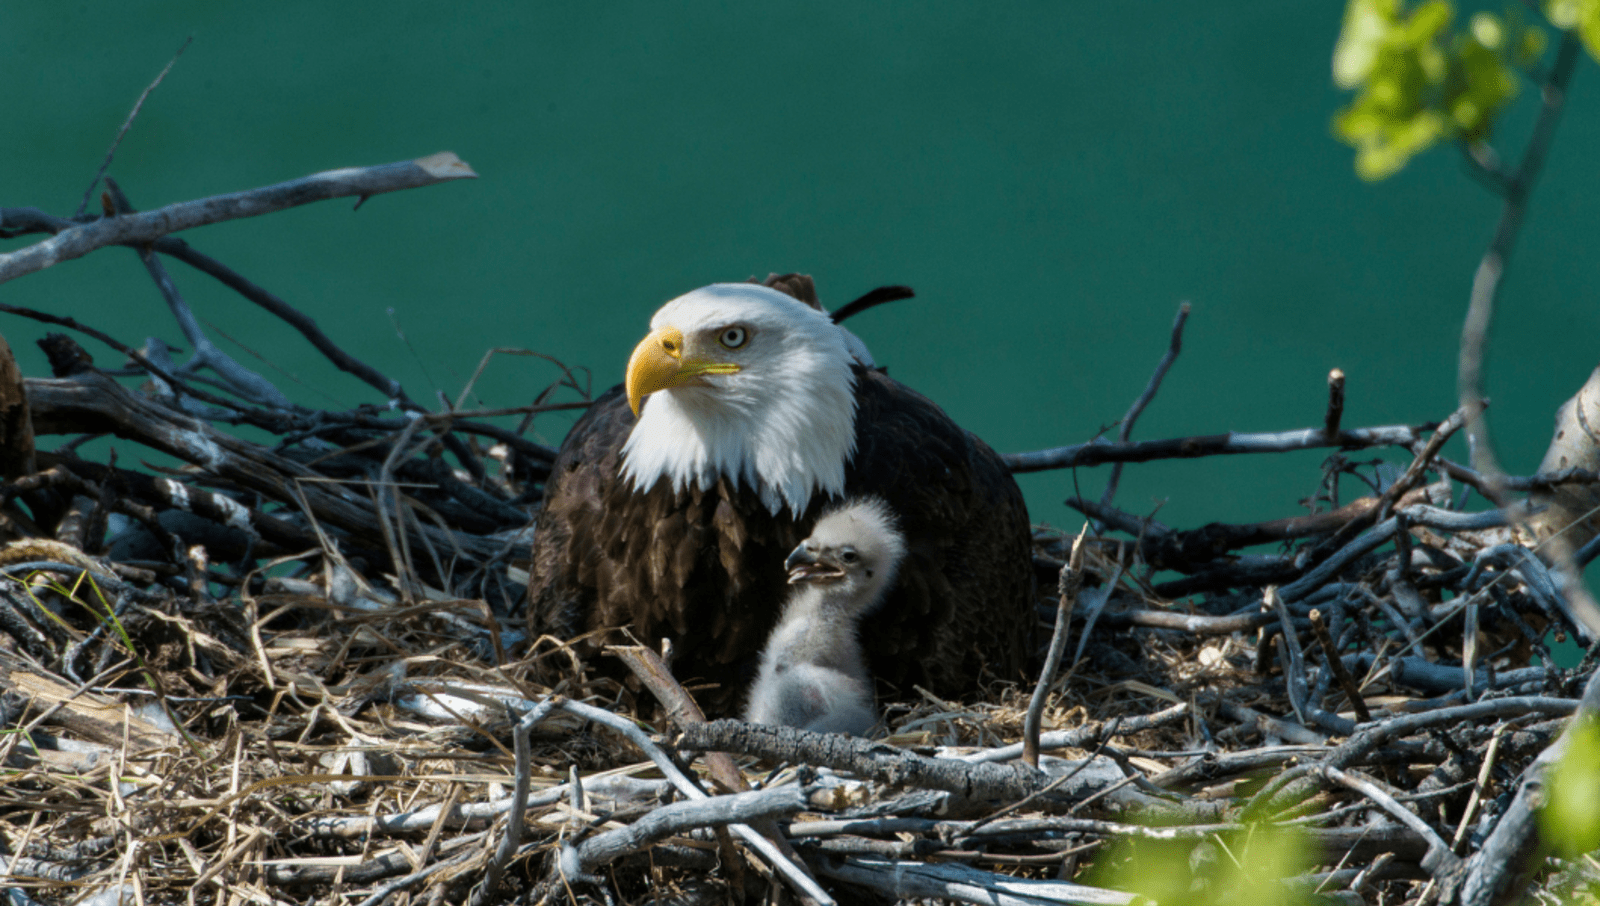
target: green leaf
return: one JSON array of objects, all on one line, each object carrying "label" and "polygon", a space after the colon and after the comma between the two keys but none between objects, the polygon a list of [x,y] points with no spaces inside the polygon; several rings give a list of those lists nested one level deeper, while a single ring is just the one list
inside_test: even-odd
[{"label": "green leaf", "polygon": [[1571,740],[1567,751],[1551,772],[1546,787],[1546,801],[1539,813],[1542,837],[1560,855],[1570,860],[1600,848],[1600,810],[1595,807],[1600,801],[1600,722],[1590,717],[1573,727]]},{"label": "green leaf", "polygon": [[[1544,36],[1535,29],[1524,29],[1514,7],[1505,17],[1479,12],[1470,18],[1466,31],[1453,31],[1454,7],[1448,0],[1426,0],[1408,12],[1401,0],[1350,0],[1333,58],[1336,83],[1358,92],[1354,99],[1334,120],[1334,134],[1356,148],[1356,171],[1365,180],[1383,179],[1401,169],[1411,158],[1444,140],[1484,141],[1502,108],[1516,95],[1518,84],[1511,63],[1513,53],[1519,62],[1536,59]],[[1600,9],[1600,0],[1568,0],[1594,4]]]},{"label": "green leaf", "polygon": [[1089,874],[1092,884],[1137,893],[1162,906],[1296,906],[1318,902],[1309,889],[1286,881],[1302,874],[1314,863],[1311,846],[1304,834],[1292,826],[1256,824],[1237,831],[1213,835],[1204,840],[1162,840],[1134,837],[1122,837],[1096,857]]},{"label": "green leaf", "polygon": [[1545,0],[1544,11],[1551,24],[1564,30],[1576,30],[1590,56],[1600,60],[1600,0]]},{"label": "green leaf", "polygon": [[1351,0],[1347,7],[1340,34],[1335,47],[1332,66],[1334,81],[1342,89],[1351,90],[1361,85],[1367,78],[1376,62],[1384,37],[1393,26],[1399,0]]}]

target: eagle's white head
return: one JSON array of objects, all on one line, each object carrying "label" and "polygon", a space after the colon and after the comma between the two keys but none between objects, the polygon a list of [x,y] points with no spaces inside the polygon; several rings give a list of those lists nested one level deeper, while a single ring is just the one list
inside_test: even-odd
[{"label": "eagle's white head", "polygon": [[651,333],[638,344],[627,366],[626,389],[638,421],[623,449],[623,475],[638,492],[666,478],[677,492],[694,485],[706,490],[722,475],[757,490],[764,505],[775,515],[786,506],[798,517],[815,494],[842,495],[846,465],[855,453],[855,405],[853,364],[866,349],[826,314],[776,290],[755,284],[712,284],[669,301],[651,319]]}]

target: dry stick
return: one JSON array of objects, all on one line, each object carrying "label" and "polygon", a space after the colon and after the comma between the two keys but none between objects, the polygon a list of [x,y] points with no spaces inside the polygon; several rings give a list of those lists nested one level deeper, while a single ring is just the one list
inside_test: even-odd
[{"label": "dry stick", "polygon": [[[1342,569],[1361,556],[1375,549],[1390,539],[1399,528],[1400,517],[1392,516],[1353,539],[1299,578],[1281,587],[1280,591],[1286,601],[1297,601],[1319,588]],[[1421,525],[1455,531],[1484,529],[1506,524],[1503,511],[1495,510],[1466,514],[1449,511],[1417,503],[1401,511],[1410,525]]]},{"label": "dry stick", "polygon": [[[1363,727],[1329,752],[1323,762],[1336,767],[1346,767],[1360,762],[1375,750],[1389,742],[1438,725],[1464,723],[1488,718],[1517,717],[1533,714],[1564,718],[1580,706],[1577,701],[1539,696],[1514,696],[1381,719]],[[1256,811],[1259,806],[1275,811],[1274,803],[1299,802],[1312,792],[1310,782],[1305,780],[1298,768],[1273,779],[1255,795],[1247,811]],[[1220,702],[1225,711],[1230,703]],[[1316,766],[1306,765],[1307,770]]]},{"label": "dry stick", "polygon": [[[1539,490],[1548,490],[1559,485],[1575,483],[1600,484],[1600,474],[1576,467],[1524,476],[1500,476],[1499,486],[1507,491],[1525,492]],[[1450,476],[1480,491],[1486,499],[1492,499],[1487,489],[1491,486],[1488,477],[1472,469],[1439,456],[1436,463]]]},{"label": "dry stick", "polygon": [[1021,453],[1005,454],[1003,458],[1011,472],[1020,473],[1114,463],[1229,455],[1284,452],[1330,447],[1353,449],[1381,446],[1412,446],[1437,427],[1434,422],[1417,425],[1396,425],[1342,430],[1336,437],[1328,438],[1321,427],[1276,432],[1250,433],[1234,432],[1139,442],[1117,443],[1106,442],[1078,444]]},{"label": "dry stick", "polygon": [[728,719],[682,728],[673,743],[680,749],[699,751],[721,751],[758,756],[773,761],[798,761],[845,771],[889,783],[951,792],[967,799],[1019,799],[1040,789],[1049,778],[1033,767],[1011,764],[970,763],[951,758],[936,758],[919,755],[887,744],[833,734],[815,733],[788,727],[769,726]]},{"label": "dry stick", "polygon": [[642,850],[672,835],[699,828],[721,828],[730,824],[766,822],[810,809],[810,797],[817,789],[815,782],[807,784],[792,784],[693,801],[678,802],[655,809],[630,825],[593,836],[575,845],[569,841],[563,843],[560,859],[562,872],[567,879],[596,880],[591,876],[595,870],[619,858]]},{"label": "dry stick", "polygon": [[[122,244],[135,248],[147,244],[157,252],[177,259],[214,278],[296,329],[336,367],[353,375],[409,409],[420,409],[408,396],[399,383],[347,353],[325,335],[311,318],[217,260],[196,250],[181,238],[168,236],[150,243],[128,242]],[[80,225],[75,221],[57,217],[31,208],[0,208],[0,238],[42,232],[55,234]],[[428,413],[431,418],[477,418],[588,407],[588,401],[450,413]],[[546,460],[554,460],[554,451],[525,439],[505,429],[462,422],[458,424],[459,429],[486,434]],[[125,347],[70,319],[30,312],[24,309],[0,309],[80,330],[124,352]],[[364,424],[376,420],[366,416]],[[572,372],[562,365],[569,377]]]},{"label": "dry stick", "polygon": [[1496,763],[1500,745],[1506,734],[1515,724],[1509,722],[1502,722],[1496,726],[1474,784],[1467,804],[1463,810],[1451,843],[1452,852],[1462,843],[1489,786],[1490,780]]},{"label": "dry stick", "polygon": [[152,361],[141,352],[96,329],[83,324],[70,317],[56,315],[31,309],[0,303],[0,313],[12,314],[38,321],[68,328],[84,334],[127,356],[151,375],[167,383],[176,393],[189,396],[196,400],[233,411],[241,411],[238,401],[217,396],[195,388],[174,373]]},{"label": "dry stick", "polygon": [[248,280],[221,262],[192,248],[185,240],[177,237],[165,237],[153,243],[154,250],[181,261],[221,282],[239,294],[292,326],[338,368],[356,377],[390,398],[410,405],[411,401],[398,380],[386,376],[371,366],[347,353],[324,334],[314,320],[270,292]]},{"label": "dry stick", "polygon": [[178,231],[219,222],[267,214],[295,206],[338,197],[364,197],[464,178],[476,178],[474,171],[451,152],[442,152],[422,158],[382,165],[325,171],[274,185],[169,205],[152,211],[121,217],[104,218],[70,228],[51,238],[11,253],[0,254],[0,284],[87,254],[102,247],[133,242],[148,242]]},{"label": "dry stick", "polygon": [[1031,698],[1023,726],[1023,761],[1031,767],[1039,768],[1039,742],[1042,714],[1065,649],[1069,624],[1082,583],[1082,568],[1084,556],[1084,543],[1088,529],[1086,524],[1073,543],[1068,562],[1062,566],[1059,576],[1059,599],[1055,625],[1046,660]]},{"label": "dry stick", "polygon": [[[682,795],[691,800],[708,799],[708,794],[680,771],[670,757],[631,720],[602,709],[560,698],[560,707],[580,718],[601,724],[624,736],[656,765]],[[768,840],[746,824],[733,824],[731,830],[767,861],[801,893],[826,906],[832,906],[835,901],[807,874]]]},{"label": "dry stick", "polygon": [[875,288],[832,312],[830,316],[834,323],[841,323],[853,316],[874,307],[899,300],[914,298],[915,294],[911,287],[900,285],[892,285]]},{"label": "dry stick", "polygon": [[1359,687],[1345,666],[1320,610],[1313,609],[1309,616],[1314,635],[1323,651],[1326,660],[1336,680],[1350,701],[1359,721],[1364,723],[1372,721],[1372,715],[1367,707]]},{"label": "dry stick", "polygon": [[987,872],[952,863],[926,863],[850,856],[842,861],[823,863],[819,869],[822,873],[846,882],[867,887],[899,899],[953,900],[990,906],[1040,906],[1053,903],[1083,904],[1087,906],[1125,906],[1143,901],[1137,894],[1073,884],[1065,881],[1034,880]]},{"label": "dry stick", "polygon": [[1548,798],[1547,782],[1550,772],[1572,744],[1573,737],[1587,725],[1591,726],[1600,712],[1600,669],[1589,677],[1575,713],[1560,737],[1540,754],[1525,771],[1511,803],[1477,853],[1468,860],[1458,875],[1443,881],[1441,903],[1465,906],[1483,906],[1500,901],[1517,875],[1534,867],[1530,862],[1539,845],[1538,810]]},{"label": "dry stick", "polygon": [[1300,643],[1290,614],[1277,586],[1268,585],[1263,593],[1263,609],[1277,616],[1282,629],[1280,652],[1284,657],[1283,671],[1290,704],[1300,724],[1309,726],[1310,722],[1307,717],[1311,704],[1307,699],[1308,691],[1305,684],[1304,665]]},{"label": "dry stick", "polygon": [[1221,616],[1150,610],[1136,610],[1101,615],[1105,623],[1114,626],[1134,626],[1174,630],[1197,636],[1227,635],[1237,632],[1250,632],[1277,621],[1277,615],[1261,611]]},{"label": "dry stick", "polygon": [[[1464,408],[1458,408],[1451,416],[1437,426],[1433,433],[1415,454],[1406,471],[1379,496],[1377,507],[1365,515],[1351,520],[1326,539],[1316,545],[1317,556],[1326,558],[1313,572],[1335,559],[1342,550],[1347,550],[1357,534],[1374,522],[1389,525],[1391,511],[1401,498],[1420,484],[1424,478],[1429,465],[1447,440],[1463,426],[1466,415]],[[1306,583],[1303,578],[1291,584],[1298,587]],[[1393,534],[1392,525],[1385,538]],[[1292,601],[1296,596],[1285,593]]]},{"label": "dry stick", "polygon": [[[147,245],[135,246],[135,251],[155,283],[193,351],[191,360],[180,371],[188,374],[198,365],[208,366],[232,389],[255,404],[271,408],[290,409],[293,405],[287,396],[260,374],[246,368],[213,344],[206,335],[166,268]],[[107,176],[105,183],[118,217],[133,214],[135,210],[115,180]]]},{"label": "dry stick", "polygon": [[[1042,751],[1073,747],[1080,748],[1117,735],[1125,735],[1165,725],[1182,718],[1190,713],[1192,707],[1187,703],[1180,703],[1152,714],[1118,718],[1113,723],[1091,724],[1073,729],[1041,734],[1038,748]],[[1008,761],[1021,756],[1023,752],[1023,743],[1015,743],[959,756],[959,760],[970,762]]]},{"label": "dry stick", "polygon": [[[667,710],[668,716],[677,727],[706,724],[704,713],[685,689],[673,678],[669,669],[654,650],[643,646],[609,646],[604,651],[619,658]],[[713,780],[733,793],[748,791],[750,787],[732,758],[724,752],[707,752],[704,757]],[[768,839],[803,870],[805,866],[772,819],[752,821],[750,825]],[[719,837],[727,832],[718,828]],[[802,891],[801,898],[810,902]]]},{"label": "dry stick", "polygon": [[[670,671],[655,650],[642,646],[608,646],[604,652],[619,658],[667,710],[668,716],[675,726],[682,727],[706,723],[705,715],[696,702],[671,675]],[[744,777],[730,756],[724,752],[707,753],[706,761],[714,780],[732,792],[740,792],[750,789]]]},{"label": "dry stick", "polygon": [[1386,518],[1396,502],[1406,493],[1418,486],[1424,480],[1426,472],[1444,444],[1455,433],[1461,429],[1467,417],[1465,409],[1459,409],[1442,423],[1429,438],[1403,474],[1383,493],[1375,518],[1380,519]]},{"label": "dry stick", "polygon": [[486,869],[483,883],[475,892],[470,902],[475,906],[494,901],[505,866],[520,844],[530,785],[532,768],[530,736],[533,728],[564,702],[560,697],[552,697],[540,703],[528,712],[517,724],[514,735],[515,771],[513,794],[505,832]]},{"label": "dry stick", "polygon": [[[1172,326],[1169,347],[1157,365],[1145,389],[1132,405],[1122,420],[1119,432],[1119,439],[1123,444],[1129,441],[1134,424],[1142,412],[1154,398],[1165,375],[1181,351],[1182,331],[1192,306],[1186,300],[1180,306]],[[1119,462],[1114,465],[1101,500],[1102,505],[1110,505],[1118,486],[1123,464]]]},{"label": "dry stick", "polygon": [[[493,357],[497,355],[507,355],[539,358],[556,365],[563,371],[568,386],[578,389],[577,381],[570,368],[556,357],[543,353],[517,347],[493,347],[486,351],[470,377],[463,387],[451,409],[463,415],[470,413],[461,411],[474,386]],[[524,414],[530,407],[513,407],[508,409],[498,410],[494,414]],[[476,413],[481,418],[482,413]]]},{"label": "dry stick", "polygon": [[371,894],[356,906],[377,906],[394,893],[413,886],[440,871],[466,862],[476,857],[474,850],[468,850],[449,859],[420,869],[412,873],[375,888]]},{"label": "dry stick", "polygon": [[1426,823],[1371,780],[1323,763],[1317,768],[1324,778],[1362,793],[1428,842],[1428,852],[1422,861],[1422,866],[1436,876],[1453,870],[1459,862],[1443,839]]},{"label": "dry stick", "polygon": [[[282,502],[295,503],[299,482],[317,517],[361,538],[382,540],[370,510],[343,489],[323,483],[312,469],[260,446],[216,430],[206,423],[129,392],[102,374],[90,373],[73,379],[28,381],[28,396],[38,432],[67,431],[117,434],[201,466],[211,473]],[[463,535],[455,540],[476,559],[489,559],[499,548],[492,540]],[[439,530],[424,525],[417,530],[431,535]],[[449,545],[450,539],[437,537],[441,546]]]},{"label": "dry stick", "polygon": [[183,43],[156,78],[145,88],[138,98],[122,124],[77,209],[76,216],[84,215],[94,191],[95,186],[108,169],[121,142],[142,110],[142,106],[154,90],[161,84],[193,39],[191,34]]},{"label": "dry stick", "polygon": [[1345,401],[1345,374],[1342,369],[1335,368],[1330,371],[1328,378],[1328,387],[1329,395],[1324,424],[1324,434],[1329,438],[1336,438],[1339,432]]}]

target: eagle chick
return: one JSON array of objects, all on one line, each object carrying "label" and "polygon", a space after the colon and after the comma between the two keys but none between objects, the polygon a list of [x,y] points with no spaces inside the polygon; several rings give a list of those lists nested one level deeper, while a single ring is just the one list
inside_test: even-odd
[{"label": "eagle chick", "polygon": [[858,636],[858,620],[878,607],[892,582],[905,552],[905,542],[885,502],[869,496],[822,515],[810,536],[788,556],[785,564],[793,590],[763,652],[759,675],[750,693],[745,719],[756,723],[793,726],[804,730],[864,735],[876,723],[872,684]]}]

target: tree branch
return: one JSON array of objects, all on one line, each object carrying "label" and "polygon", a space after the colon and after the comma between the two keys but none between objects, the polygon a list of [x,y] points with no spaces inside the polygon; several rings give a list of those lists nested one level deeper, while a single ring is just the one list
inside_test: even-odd
[{"label": "tree branch", "polygon": [[87,254],[104,246],[137,242],[148,242],[178,231],[219,222],[267,214],[295,206],[340,197],[363,197],[476,176],[469,166],[449,151],[422,158],[382,165],[325,171],[274,185],[169,205],[152,211],[121,217],[100,218],[71,228],[24,249],[0,255],[0,284]]},{"label": "tree branch", "polygon": [[[1181,303],[1171,329],[1169,347],[1158,363],[1146,387],[1122,419],[1119,431],[1119,441],[1125,444],[1129,441],[1135,422],[1154,397],[1165,375],[1181,351],[1183,329],[1192,306],[1186,301]],[[1117,462],[1114,466],[1101,500],[1102,505],[1109,505],[1114,497],[1120,480],[1123,463]]]},{"label": "tree branch", "polygon": [[1322,427],[1276,432],[1254,433],[1231,432],[1224,434],[1185,437],[1141,442],[1116,443],[1106,442],[1079,444],[1004,455],[1007,466],[1014,473],[1021,473],[1115,463],[1203,457],[1207,456],[1282,452],[1329,447],[1352,449],[1382,446],[1412,446],[1437,427],[1437,423],[1425,423],[1416,426],[1397,425],[1343,430],[1335,437],[1329,438]]}]

